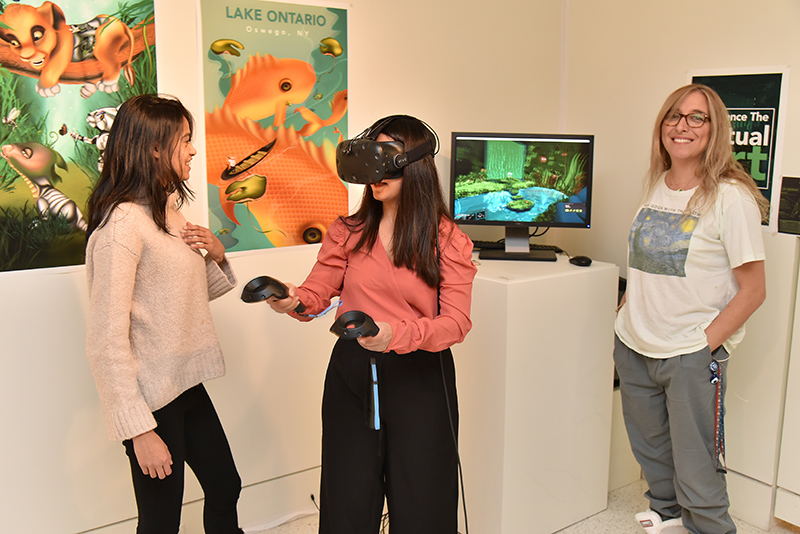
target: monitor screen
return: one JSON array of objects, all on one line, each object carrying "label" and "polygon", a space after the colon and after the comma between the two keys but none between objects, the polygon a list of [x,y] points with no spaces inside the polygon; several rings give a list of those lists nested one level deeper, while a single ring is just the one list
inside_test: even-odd
[{"label": "monitor screen", "polygon": [[520,227],[559,227],[590,228],[594,135],[483,133],[453,132],[451,146],[450,205],[454,219],[461,225],[501,225],[507,228]]}]

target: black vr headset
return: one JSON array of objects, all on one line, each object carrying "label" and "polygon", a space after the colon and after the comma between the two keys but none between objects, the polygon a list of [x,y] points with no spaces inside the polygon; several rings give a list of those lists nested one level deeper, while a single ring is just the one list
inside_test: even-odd
[{"label": "black vr headset", "polygon": [[[412,163],[417,161],[430,154],[436,154],[438,145],[438,137],[433,129],[421,120],[406,115],[393,115],[380,120],[354,138],[340,142],[336,150],[336,162],[338,175],[344,182],[367,185],[380,182],[385,179],[401,178],[403,172],[403,168]],[[397,141],[381,142],[375,140],[388,124],[399,118],[413,119],[421,123],[433,134],[436,141],[428,140],[416,147],[406,152],[403,143]]]}]

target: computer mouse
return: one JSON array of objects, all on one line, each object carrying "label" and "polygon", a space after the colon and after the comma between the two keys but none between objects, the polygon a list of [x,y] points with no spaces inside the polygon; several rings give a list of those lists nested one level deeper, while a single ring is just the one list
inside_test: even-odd
[{"label": "computer mouse", "polygon": [[585,267],[591,265],[592,259],[587,256],[574,256],[569,259],[569,262],[574,265]]}]

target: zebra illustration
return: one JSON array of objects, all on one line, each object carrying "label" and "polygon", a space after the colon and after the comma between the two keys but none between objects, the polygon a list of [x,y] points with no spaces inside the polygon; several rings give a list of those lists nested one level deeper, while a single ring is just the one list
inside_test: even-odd
[{"label": "zebra illustration", "polygon": [[54,171],[56,166],[66,170],[67,166],[62,156],[55,151],[39,143],[31,142],[29,143],[15,143],[2,146],[0,154],[9,164],[24,180],[29,187],[34,198],[37,212],[44,218],[52,215],[63,216],[71,226],[85,232],[87,228],[87,224],[76,203],[52,185],[62,179]]},{"label": "zebra illustration", "polygon": [[88,125],[100,131],[100,133],[91,137],[84,136],[74,131],[68,133],[75,141],[81,141],[88,144],[96,146],[100,153],[97,166],[98,170],[102,172],[104,162],[103,157],[109,134],[119,107],[104,107],[93,111],[88,114],[86,120]]}]

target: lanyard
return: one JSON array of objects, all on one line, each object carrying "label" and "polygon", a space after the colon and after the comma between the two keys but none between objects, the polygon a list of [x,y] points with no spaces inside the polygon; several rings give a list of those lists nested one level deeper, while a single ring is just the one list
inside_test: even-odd
[{"label": "lanyard", "polygon": [[716,386],[715,405],[715,451],[716,471],[722,473],[727,473],[727,467],[725,461],[724,421],[723,378],[722,368],[717,360],[713,360],[709,365],[709,369],[712,374],[710,382]]}]

